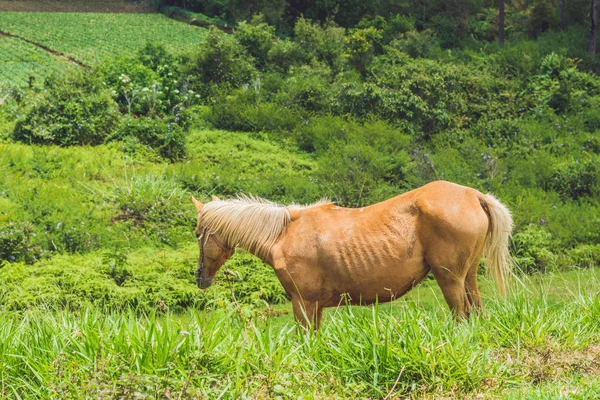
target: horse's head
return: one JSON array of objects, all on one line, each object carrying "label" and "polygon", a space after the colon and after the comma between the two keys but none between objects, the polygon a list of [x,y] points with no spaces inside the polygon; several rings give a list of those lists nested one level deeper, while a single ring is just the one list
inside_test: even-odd
[{"label": "horse's head", "polygon": [[[198,212],[198,220],[195,232],[200,250],[197,268],[195,274],[196,281],[199,288],[203,289],[207,288],[213,283],[215,275],[223,264],[233,255],[235,249],[230,247],[222,235],[212,231],[210,228],[203,225],[201,209],[204,207],[204,204],[192,197],[195,206]],[[218,200],[214,195],[212,200]]]}]

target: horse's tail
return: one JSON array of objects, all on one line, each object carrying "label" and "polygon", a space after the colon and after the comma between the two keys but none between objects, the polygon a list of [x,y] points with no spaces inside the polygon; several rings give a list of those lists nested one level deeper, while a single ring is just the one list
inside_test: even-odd
[{"label": "horse's tail", "polygon": [[480,204],[489,217],[489,223],[488,236],[484,248],[485,260],[486,266],[494,279],[496,283],[497,289],[502,295],[506,294],[508,278],[511,272],[512,264],[512,259],[508,248],[513,226],[513,222],[511,214],[507,207],[490,194],[480,196]]}]

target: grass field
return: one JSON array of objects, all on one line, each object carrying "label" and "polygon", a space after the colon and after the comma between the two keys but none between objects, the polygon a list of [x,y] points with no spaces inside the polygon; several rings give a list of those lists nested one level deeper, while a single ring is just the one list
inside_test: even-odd
[{"label": "grass field", "polygon": [[487,312],[459,325],[452,319],[434,281],[428,281],[397,302],[373,307],[343,307],[326,311],[323,328],[316,334],[298,335],[288,305],[265,309],[236,308],[232,306],[205,311],[190,310],[183,314],[145,315],[119,310],[106,313],[94,307],[79,311],[0,313],[0,368],[2,396],[77,398],[88,397],[165,398],[349,398],[415,397],[536,399],[557,398],[591,399],[600,397],[600,272],[593,269],[525,278],[506,301],[496,298],[486,280],[483,287]]},{"label": "grass field", "polygon": [[[93,13],[55,13],[33,12],[29,13],[3,12],[0,16],[0,31],[26,39],[83,64],[91,66],[109,58],[133,54],[148,42],[164,45],[167,49],[176,53],[192,49],[203,39],[205,32],[203,28],[195,27],[171,20],[161,14],[115,14]],[[41,55],[44,51],[22,41],[17,45],[14,39],[0,38],[1,49],[11,48],[5,52],[0,51],[0,78],[20,85],[27,70],[20,68],[15,79],[10,75],[11,65],[21,61],[33,63],[33,55],[39,55],[40,61],[35,61],[43,66],[47,64],[54,65],[51,54]],[[43,76],[47,68],[37,67],[33,64],[35,73]]]}]

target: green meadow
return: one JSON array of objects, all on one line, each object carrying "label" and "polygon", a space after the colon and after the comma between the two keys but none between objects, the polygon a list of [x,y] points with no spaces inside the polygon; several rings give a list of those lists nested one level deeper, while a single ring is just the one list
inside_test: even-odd
[{"label": "green meadow", "polygon": [[109,312],[93,306],[78,309],[32,309],[18,313],[3,313],[0,317],[0,370],[3,376],[2,395],[26,398],[140,397],[145,398],[257,398],[398,398],[486,398],[521,399],[572,398],[593,399],[600,395],[599,369],[600,299],[597,292],[600,276],[595,269],[521,278],[507,299],[498,300],[487,280],[482,287],[487,311],[459,324],[450,315],[434,281],[428,281],[397,302],[366,307],[341,307],[326,311],[321,330],[315,334],[302,332],[295,326],[289,305],[252,308],[242,305],[210,306],[200,309],[193,307],[179,313],[153,311],[144,313],[112,307]]}]

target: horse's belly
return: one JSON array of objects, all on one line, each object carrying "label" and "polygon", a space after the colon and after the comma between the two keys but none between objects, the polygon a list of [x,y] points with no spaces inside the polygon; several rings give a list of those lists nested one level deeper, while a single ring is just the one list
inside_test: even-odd
[{"label": "horse's belly", "polygon": [[338,281],[333,291],[333,300],[337,302],[336,304],[347,302],[351,304],[371,304],[377,302],[388,302],[397,299],[405,294],[420,283],[430,270],[422,261],[414,262],[393,268],[382,268],[371,270],[366,270],[362,273],[358,273],[349,281],[342,284],[343,280]]}]

